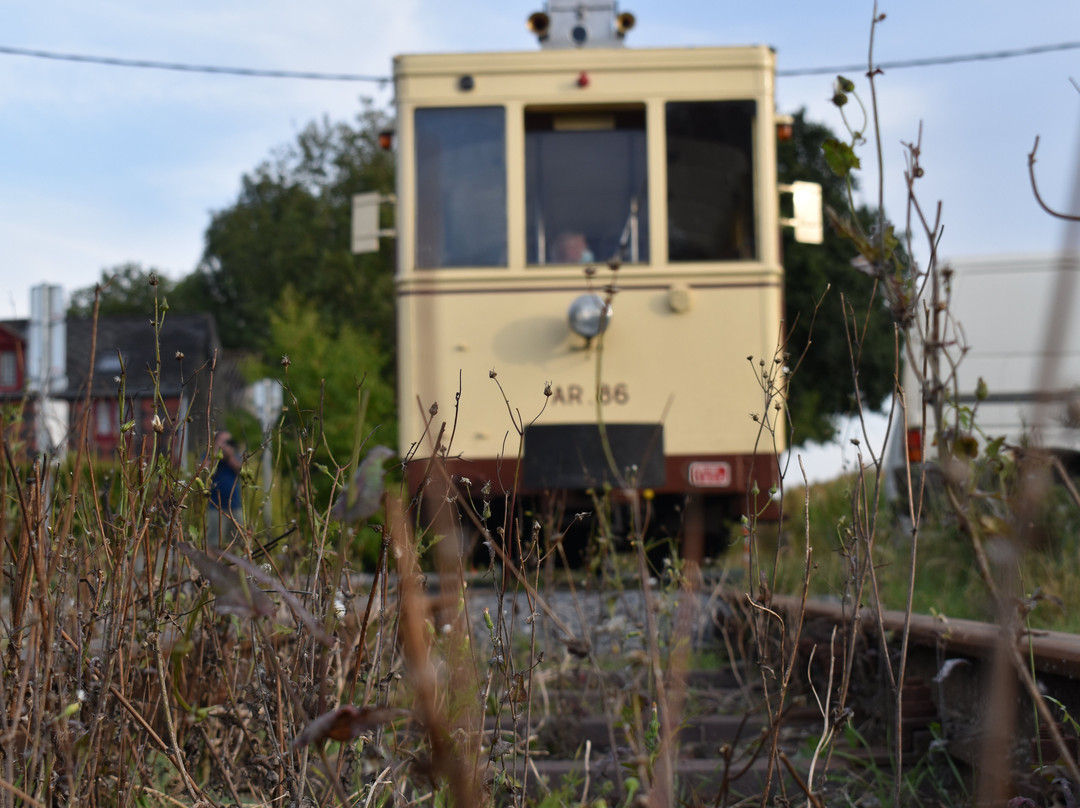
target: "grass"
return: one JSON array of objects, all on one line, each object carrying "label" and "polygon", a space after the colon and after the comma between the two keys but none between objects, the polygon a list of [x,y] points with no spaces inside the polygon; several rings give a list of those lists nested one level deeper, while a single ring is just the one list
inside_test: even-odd
[{"label": "grass", "polygon": [[[814,596],[842,599],[849,593],[852,555],[860,551],[852,530],[852,496],[859,478],[849,474],[831,481],[787,491],[785,511],[791,516],[783,531],[777,573],[779,591],[794,592],[801,584],[805,536],[809,535],[814,552],[814,569],[809,588]],[[1060,486],[1050,490],[1047,505],[1039,511],[1038,541],[1019,555],[1018,572],[1026,598],[1033,599],[1029,622],[1033,628],[1080,633],[1080,612],[1072,605],[1080,603],[1080,508]],[[921,526],[913,598],[914,612],[993,622],[993,608],[978,572],[972,544],[950,513],[940,506],[927,513]],[[906,608],[911,557],[910,534],[905,522],[882,496],[873,562],[878,574],[881,605],[886,609],[902,611]],[[804,505],[809,496],[810,525],[807,531]]]},{"label": "grass", "polygon": [[[649,568],[644,535],[633,533],[623,554],[597,541],[582,570],[570,574],[555,564],[562,546],[552,531],[484,524],[483,504],[417,533],[414,507],[398,487],[381,496],[353,471],[366,448],[344,467],[317,461],[299,401],[295,419],[286,419],[264,449],[275,459],[273,525],[262,527],[259,479],[246,476],[249,523],[232,555],[217,559],[201,554],[210,460],[194,459],[185,473],[170,462],[170,429],[182,414],[165,412],[163,432],[121,440],[122,454],[112,463],[92,462],[76,433],[73,456],[58,466],[44,466],[20,444],[18,412],[4,416],[4,465],[0,472],[0,560],[8,586],[0,603],[0,807],[77,802],[88,805],[277,805],[296,796],[315,804],[566,805],[581,802],[589,782],[543,785],[532,771],[538,729],[557,721],[570,702],[558,692],[569,669],[588,673],[588,703],[603,706],[613,747],[630,746],[604,797],[610,805],[629,803],[637,792],[678,800],[676,730],[703,705],[680,677],[691,666],[739,667],[730,657],[755,658],[758,670],[741,669],[740,684],[765,715],[769,732],[728,755],[767,762],[774,784],[786,765],[777,718],[804,687],[802,664],[790,628],[748,609],[751,636],[728,634],[727,644],[703,651],[685,609],[703,586],[698,569],[676,557]],[[852,563],[868,544],[855,536],[857,477],[788,492],[783,529],[751,524],[777,591],[797,592],[804,579],[805,536],[813,547],[810,591],[842,598],[859,574]],[[922,524],[913,609],[984,619],[986,598],[971,545],[953,517],[932,512]],[[1023,555],[1021,573],[1038,627],[1072,628],[1070,618],[1053,604],[1075,602],[1076,505],[1057,493],[1038,514],[1038,546]],[[883,606],[904,609],[911,542],[883,503],[872,551]],[[499,562],[484,574],[495,584],[487,612],[465,596],[477,581],[458,529],[488,530]],[[335,498],[348,486],[352,502],[372,500],[378,509],[344,521],[316,497],[311,475],[322,474]],[[645,604],[643,624],[605,635],[618,599],[632,594]],[[579,600],[573,618],[557,615],[544,598],[556,587],[573,588]],[[825,752],[817,760],[815,791],[834,783]],[[586,613],[584,598],[600,598],[599,619]],[[281,460],[281,443],[297,447],[291,466]],[[724,786],[713,802],[728,805],[736,792]],[[487,728],[494,719],[518,732],[499,735]],[[829,727],[815,749],[828,750],[836,727]],[[888,773],[877,773],[875,791],[887,790]],[[731,568],[741,566],[741,545],[728,558]],[[802,522],[808,496],[811,524]],[[842,704],[842,688],[827,689]]]},{"label": "grass", "polygon": [[[416,532],[415,508],[398,486],[353,471],[367,447],[347,466],[336,466],[312,450],[319,436],[300,401],[263,448],[274,459],[273,524],[264,527],[259,475],[244,474],[247,524],[229,555],[213,557],[204,543],[206,502],[213,457],[192,456],[185,472],[169,461],[173,429],[187,414],[161,411],[162,431],[139,436],[126,426],[115,461],[91,458],[84,424],[71,435],[72,453],[58,465],[30,454],[21,439],[21,412],[3,415],[4,462],[0,472],[0,560],[7,585],[0,600],[0,808],[19,804],[150,805],[411,804],[528,804],[573,805],[583,797],[570,783],[549,791],[530,770],[536,728],[558,719],[559,697],[546,689],[574,665],[592,673],[592,704],[604,704],[614,745],[633,747],[606,794],[612,805],[630,801],[634,788],[675,794],[673,733],[682,720],[680,685],[669,677],[686,662],[692,642],[673,598],[692,595],[694,583],[678,559],[647,575],[643,540],[628,554],[616,555],[599,543],[595,576],[571,575],[556,565],[558,543],[544,531],[519,531],[515,521],[485,527],[482,507]],[[499,562],[485,573],[496,602],[481,615],[466,593],[477,575],[461,552],[460,524],[489,532]],[[547,605],[544,593],[576,584],[579,598],[601,598],[599,622],[578,606],[576,619],[564,620]],[[633,588],[645,604],[653,630],[635,624],[609,636],[616,600]],[[343,518],[316,496],[312,475],[329,480],[330,496],[375,502],[371,511]],[[499,737],[485,728],[492,719],[515,728],[517,737]],[[295,457],[283,462],[281,445],[295,446]],[[614,669],[624,679],[618,686],[604,674]],[[512,615],[511,600],[530,618]]]}]

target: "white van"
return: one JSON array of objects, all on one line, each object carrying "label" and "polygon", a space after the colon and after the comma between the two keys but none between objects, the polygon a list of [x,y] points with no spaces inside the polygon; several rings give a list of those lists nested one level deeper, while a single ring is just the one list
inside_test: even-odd
[{"label": "white van", "polygon": [[[942,378],[947,390],[946,429],[953,425],[957,406],[974,410],[975,436],[981,448],[987,441],[1003,436],[1007,445],[1030,445],[1048,449],[1073,465],[1080,456],[1080,255],[1037,254],[959,258],[942,265],[951,268],[949,309],[951,317],[942,337],[948,354],[957,361],[952,377],[947,363],[942,362]],[[904,493],[904,451],[914,463],[933,459],[936,448],[922,445],[922,394],[916,372],[904,362],[903,383],[908,403],[908,422],[906,434],[902,422],[891,432],[887,457],[890,481],[898,494]],[[927,424],[925,439],[929,445],[934,441],[934,424]],[[914,345],[908,356],[922,357],[921,345]],[[977,395],[981,380],[985,384],[981,401]]]}]

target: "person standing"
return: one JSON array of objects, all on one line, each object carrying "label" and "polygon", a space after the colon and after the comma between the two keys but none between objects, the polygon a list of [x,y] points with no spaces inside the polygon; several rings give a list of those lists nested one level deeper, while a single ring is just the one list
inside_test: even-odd
[{"label": "person standing", "polygon": [[227,549],[238,537],[243,524],[241,471],[243,459],[239,446],[228,431],[220,431],[215,435],[214,450],[219,459],[211,476],[209,504],[207,510],[207,548],[220,551]]}]

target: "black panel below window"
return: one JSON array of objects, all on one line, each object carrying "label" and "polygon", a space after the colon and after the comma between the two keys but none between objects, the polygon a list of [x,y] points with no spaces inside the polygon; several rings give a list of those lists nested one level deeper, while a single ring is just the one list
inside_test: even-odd
[{"label": "black panel below window", "polygon": [[[618,484],[604,452],[600,429],[596,424],[571,424],[567,425],[535,425],[525,432],[523,468],[523,485],[528,490],[561,489],[583,489],[608,483],[614,485]],[[628,483],[643,488],[663,486],[665,482],[663,426],[659,424],[608,424],[606,428],[607,438],[617,467]]]}]

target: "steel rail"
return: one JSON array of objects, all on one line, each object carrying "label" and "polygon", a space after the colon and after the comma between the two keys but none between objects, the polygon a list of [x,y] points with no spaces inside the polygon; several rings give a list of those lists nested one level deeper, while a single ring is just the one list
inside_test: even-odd
[{"label": "steel rail", "polygon": [[[921,646],[939,647],[952,653],[976,657],[989,657],[1000,640],[1003,627],[997,624],[935,615],[912,614],[910,620],[910,641]],[[1026,657],[1030,655],[1034,668],[1039,672],[1071,678],[1080,678],[1080,635],[1057,631],[1023,630],[1015,639],[1016,647]],[[808,600],[805,605],[805,619],[822,618],[841,625],[854,624],[867,631],[877,627],[876,613],[866,606],[853,615],[850,605],[818,600]],[[774,595],[770,605],[777,612],[796,614],[802,605],[801,597]],[[887,631],[900,633],[905,625],[905,612],[887,609],[882,615],[882,624]]]}]

